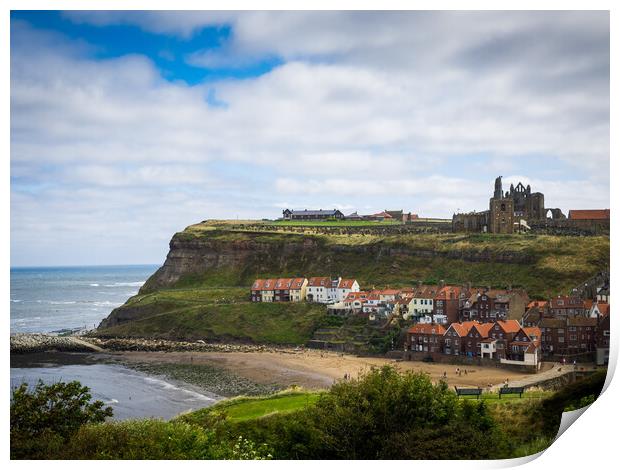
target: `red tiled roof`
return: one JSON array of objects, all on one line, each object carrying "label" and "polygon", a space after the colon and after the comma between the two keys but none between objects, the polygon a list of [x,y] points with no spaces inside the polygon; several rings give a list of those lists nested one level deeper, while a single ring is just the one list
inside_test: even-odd
[{"label": "red tiled roof", "polygon": [[378,291],[379,295],[397,295],[401,292],[399,290],[395,289],[386,289]]},{"label": "red tiled roof", "polygon": [[294,290],[300,290],[303,286],[303,285],[306,280],[305,278],[294,278],[292,284],[291,289]]},{"label": "red tiled roof", "polygon": [[599,310],[602,315],[608,315],[610,310],[609,307],[610,307],[608,303],[599,302],[598,304],[597,302],[597,306]]},{"label": "red tiled roof", "polygon": [[532,340],[534,336],[536,339],[540,339],[542,334],[540,328],[536,327],[524,327],[522,328],[525,334]]},{"label": "red tiled roof", "polygon": [[389,219],[393,218],[390,214],[384,211],[374,214],[372,214],[371,217],[376,217],[391,218]]},{"label": "red tiled roof", "polygon": [[493,326],[493,323],[474,323],[472,328],[475,328],[483,338],[489,337],[488,336],[490,331]]},{"label": "red tiled roof", "polygon": [[528,309],[535,307],[541,308],[546,306],[548,303],[548,301],[536,300],[529,302],[527,306]]},{"label": "red tiled roof", "polygon": [[251,288],[251,290],[261,290],[265,280],[261,279],[256,279],[258,280],[255,280]]},{"label": "red tiled roof", "polygon": [[436,324],[426,324],[418,323],[410,328],[408,331],[409,333],[422,334],[428,334],[445,335],[446,329],[442,325]]},{"label": "red tiled roof", "polygon": [[339,284],[338,287],[338,288],[343,289],[351,289],[353,285],[356,281],[355,279],[341,279]]},{"label": "red tiled roof", "polygon": [[610,220],[610,209],[598,209],[596,210],[570,210],[568,218],[572,220]]},{"label": "red tiled roof", "polygon": [[331,279],[328,277],[312,277],[309,279],[308,286],[311,287],[327,287],[331,285]]},{"label": "red tiled roof", "polygon": [[416,288],[413,296],[415,298],[434,299],[438,291],[438,287],[434,286],[419,286],[420,287]]},{"label": "red tiled roof", "polygon": [[347,302],[350,302],[356,300],[367,300],[368,296],[368,293],[364,291],[361,291],[357,292],[349,292],[344,300]]},{"label": "red tiled roof", "polygon": [[500,325],[500,326],[504,331],[506,333],[515,333],[517,332],[522,328],[517,320],[497,320],[496,323]]},{"label": "red tiled roof", "polygon": [[293,281],[293,278],[279,278],[278,280],[277,278],[275,285],[274,284],[274,289],[281,290],[289,290]]},{"label": "red tiled roof", "polygon": [[263,284],[261,288],[261,290],[274,290],[274,287],[276,283],[277,279],[266,279]]},{"label": "red tiled roof", "polygon": [[454,322],[456,323],[452,323],[448,329],[452,328],[457,332],[459,336],[463,337],[467,335],[472,326],[473,322],[468,322],[458,323]]},{"label": "red tiled roof", "polygon": [[[435,297],[436,300],[443,300],[458,299],[461,292],[461,287],[457,286],[445,286],[440,288]],[[449,296],[452,294],[452,297]]]}]

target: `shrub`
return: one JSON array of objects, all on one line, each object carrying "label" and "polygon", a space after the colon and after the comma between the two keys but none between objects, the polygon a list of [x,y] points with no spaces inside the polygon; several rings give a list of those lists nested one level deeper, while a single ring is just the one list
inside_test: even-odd
[{"label": "shrub", "polygon": [[48,386],[40,380],[32,391],[28,390],[28,385],[24,383],[13,391],[11,399],[10,412],[10,424],[11,458],[18,459],[27,458],[34,459],[47,457],[51,453],[57,452],[70,437],[84,424],[103,422],[106,417],[112,416],[112,408],[108,407],[104,408],[104,403],[100,401],[91,402],[91,396],[88,388],[75,381],[67,383],[59,382]]},{"label": "shrub", "polygon": [[312,406],[298,412],[235,424],[225,421],[220,424],[217,433],[220,438],[232,442],[241,434],[256,442],[263,442],[273,449],[275,459],[392,459],[451,458],[456,459],[505,457],[508,453],[505,435],[496,425],[483,402],[474,403],[466,400],[459,400],[443,381],[434,385],[426,374],[418,373],[400,373],[392,366],[372,370],[358,380],[337,383]]},{"label": "shrub", "polygon": [[71,438],[62,454],[62,458],[71,459],[201,459],[217,458],[217,453],[213,446],[212,433],[193,425],[179,422],[167,422],[155,419],[143,419],[84,426]]}]

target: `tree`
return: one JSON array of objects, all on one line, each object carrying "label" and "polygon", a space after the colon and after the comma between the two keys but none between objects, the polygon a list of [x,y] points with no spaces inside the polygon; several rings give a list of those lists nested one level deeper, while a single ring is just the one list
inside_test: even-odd
[{"label": "tree", "polygon": [[88,387],[83,386],[77,381],[66,383],[60,382],[49,385],[39,381],[33,390],[29,390],[28,384],[24,383],[13,391],[11,399],[10,412],[10,418],[11,458],[44,458],[48,452],[54,451],[64,444],[82,425],[89,423],[98,423],[113,415],[111,407],[104,407],[104,403],[100,401],[91,402],[91,395]]}]

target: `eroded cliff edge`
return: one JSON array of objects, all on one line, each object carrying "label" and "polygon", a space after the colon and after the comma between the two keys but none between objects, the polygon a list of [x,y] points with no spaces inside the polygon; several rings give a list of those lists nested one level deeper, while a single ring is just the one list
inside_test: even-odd
[{"label": "eroded cliff edge", "polygon": [[568,290],[609,265],[609,237],[568,237],[535,235],[441,234],[370,235],[294,233],[236,229],[205,223],[190,226],[173,236],[165,262],[146,282],[136,297],[117,309],[101,325],[105,327],[146,318],[156,314],[182,309],[188,305],[190,293],[183,297],[158,294],[171,290],[204,292],[209,289],[235,289],[235,302],[246,302],[245,294],[256,277],[320,276],[349,276],[357,278],[363,287],[411,285],[417,281],[430,282],[471,283],[475,285],[505,287],[525,287],[532,298],[546,298]]}]

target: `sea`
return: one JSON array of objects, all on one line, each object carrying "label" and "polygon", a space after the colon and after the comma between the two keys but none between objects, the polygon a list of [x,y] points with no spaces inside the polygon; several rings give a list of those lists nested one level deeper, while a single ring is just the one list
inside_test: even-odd
[{"label": "sea", "polygon": [[[132,265],[124,266],[36,267],[13,267],[10,271],[11,280],[10,293],[10,333],[50,333],[54,334],[93,329],[116,307],[121,305],[130,297],[136,294],[147,278],[157,269],[158,265]],[[118,364],[84,360],[76,354],[74,364],[70,354],[64,356],[62,361],[34,361],[31,365],[21,359],[16,367],[11,367],[11,389],[25,382],[32,388],[40,380],[46,383],[66,382],[76,380],[89,387],[94,400],[101,400],[114,409],[114,419],[151,417],[168,419],[180,413],[212,405],[221,398],[191,386],[156,376],[151,376]]]},{"label": "sea", "polygon": [[59,332],[69,329],[93,329],[116,307],[121,305],[130,297],[136,294],[145,281],[159,267],[155,265],[133,265],[129,266],[32,267],[15,267],[10,270],[11,283],[10,288],[10,333],[40,333]]}]

